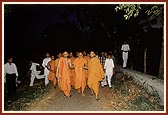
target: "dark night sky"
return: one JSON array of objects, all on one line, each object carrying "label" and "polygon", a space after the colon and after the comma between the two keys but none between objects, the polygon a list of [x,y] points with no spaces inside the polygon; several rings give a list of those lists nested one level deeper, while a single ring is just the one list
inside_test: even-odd
[{"label": "dark night sky", "polygon": [[[52,4],[48,5],[47,4],[39,5],[21,4],[19,5],[15,4],[10,6],[11,11],[7,17],[5,17],[4,28],[4,35],[5,57],[9,55],[15,56],[15,61],[26,60],[34,59],[41,63],[40,61],[44,58],[46,51],[50,51],[54,55],[65,50],[70,51],[81,51],[85,50],[88,51],[92,50],[97,51],[107,51],[115,49],[120,50],[122,44],[124,40],[128,40],[131,48],[130,58],[129,59],[136,62],[137,68],[143,68],[143,53],[144,47],[149,47],[150,54],[149,52],[150,57],[155,57],[153,61],[149,58],[149,63],[151,63],[150,61],[156,62],[158,65],[159,61],[162,35],[162,30],[150,30],[147,32],[142,31],[141,27],[138,23],[144,18],[144,14],[140,12],[139,16],[136,18],[132,18],[128,21],[125,21],[123,17],[124,12],[115,12],[114,8],[116,8],[114,4],[97,5],[91,4],[93,5],[70,5],[64,4],[56,5]],[[20,68],[24,67],[23,61],[19,63],[21,63]],[[121,60],[121,56],[119,51],[119,59]],[[106,34],[108,30],[110,37]],[[101,24],[102,22],[104,26],[104,29]],[[135,56],[133,60],[131,57]],[[155,68],[154,71],[159,69]],[[151,43],[151,37],[153,42]],[[140,41],[136,40],[140,39]]]},{"label": "dark night sky", "polygon": [[[16,5],[11,5],[11,11],[12,11],[9,15],[5,20],[5,48],[12,46],[19,48],[30,48],[35,45],[39,46],[39,44],[42,40],[47,39],[48,44],[55,42],[56,46],[53,46],[57,49],[60,49],[61,47],[65,47],[65,50],[72,48],[81,48],[80,42],[85,44],[81,45],[86,49],[90,49],[93,48],[94,50],[99,49],[99,45],[100,47],[99,41],[104,41],[104,44],[113,45],[115,37],[112,33],[115,27],[119,27],[117,29],[121,37],[126,35],[128,26],[124,22],[123,15],[114,11],[114,5],[18,5],[14,4]],[[91,19],[93,23],[91,28],[91,32],[83,35],[82,30],[84,27],[84,23],[88,24],[87,20],[82,21],[78,17],[80,11],[88,11],[89,13],[88,17],[84,17],[85,19],[87,18]],[[101,26],[99,21],[96,22],[95,20],[97,15],[102,21],[105,27],[105,31]],[[64,46],[60,45],[64,41],[70,45]],[[108,38],[106,30],[110,32],[111,38]],[[109,48],[113,48],[111,46],[107,47],[104,46],[104,51]]]}]

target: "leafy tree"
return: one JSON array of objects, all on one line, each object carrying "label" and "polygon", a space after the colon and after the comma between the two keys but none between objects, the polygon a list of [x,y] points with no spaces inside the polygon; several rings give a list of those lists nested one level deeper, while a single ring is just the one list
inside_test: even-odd
[{"label": "leafy tree", "polygon": [[[144,11],[146,15],[147,19],[140,22],[140,24],[144,25],[143,29],[146,31],[147,31],[146,28],[150,26],[152,28],[163,28],[163,17],[164,9],[163,4],[152,4],[148,5],[136,4],[120,4],[115,7],[116,12],[118,12],[120,10],[125,11],[125,12],[124,16],[125,20],[129,20],[132,17],[137,18],[141,10],[145,10]],[[160,60],[160,64],[158,77],[163,78],[164,70],[164,36],[163,34],[162,41],[161,56]],[[154,24],[152,24],[153,19],[154,20],[157,22]],[[145,51],[147,50],[146,48]],[[144,55],[146,55],[145,53]]]}]

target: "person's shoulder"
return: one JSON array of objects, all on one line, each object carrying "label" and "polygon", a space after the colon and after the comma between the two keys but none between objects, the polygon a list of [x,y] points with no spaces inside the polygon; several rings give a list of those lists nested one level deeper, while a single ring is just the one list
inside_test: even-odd
[{"label": "person's shoulder", "polygon": [[11,63],[11,65],[16,66],[16,64],[15,63]]},{"label": "person's shoulder", "polygon": [[5,66],[10,65],[8,63],[8,62],[3,65]]}]

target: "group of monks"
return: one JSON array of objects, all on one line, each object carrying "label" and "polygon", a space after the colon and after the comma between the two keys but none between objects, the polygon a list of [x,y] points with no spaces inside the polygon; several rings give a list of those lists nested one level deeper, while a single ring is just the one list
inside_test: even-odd
[{"label": "group of monks", "polygon": [[64,96],[69,97],[71,97],[71,87],[73,87],[80,93],[81,91],[82,96],[85,96],[84,91],[86,87],[87,86],[88,86],[91,92],[90,96],[94,96],[92,95],[95,94],[96,100],[99,100],[98,96],[100,81],[102,81],[104,77],[104,73],[103,68],[101,64],[99,59],[96,56],[93,50],[87,56],[86,52],[79,52],[76,54],[77,56],[76,58],[74,57],[72,52],[68,53],[67,51],[62,52],[64,53],[59,53],[57,56],[56,61],[54,57],[54,56],[49,57],[52,59],[48,62],[47,67],[48,71],[49,69],[48,80],[53,83],[54,87],[56,86],[56,83],[60,89],[64,92]]}]

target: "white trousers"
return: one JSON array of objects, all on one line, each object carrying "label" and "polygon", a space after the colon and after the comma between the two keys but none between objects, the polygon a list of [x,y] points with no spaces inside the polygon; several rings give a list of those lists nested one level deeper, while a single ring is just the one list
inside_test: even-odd
[{"label": "white trousers", "polygon": [[49,72],[49,71],[46,67],[44,70],[45,82],[45,86],[47,86],[49,82],[48,78]]},{"label": "white trousers", "polygon": [[33,86],[34,82],[34,80],[35,78],[40,79],[44,78],[44,75],[37,75],[40,74],[40,71],[33,71],[31,72],[30,85],[28,86]]},{"label": "white trousers", "polygon": [[122,52],[123,63],[123,67],[126,67],[127,65],[128,56],[128,52]]},{"label": "white trousers", "polygon": [[109,87],[112,87],[111,83],[112,77],[113,74],[106,74],[106,75],[101,83],[101,86],[103,86],[108,84]]}]

